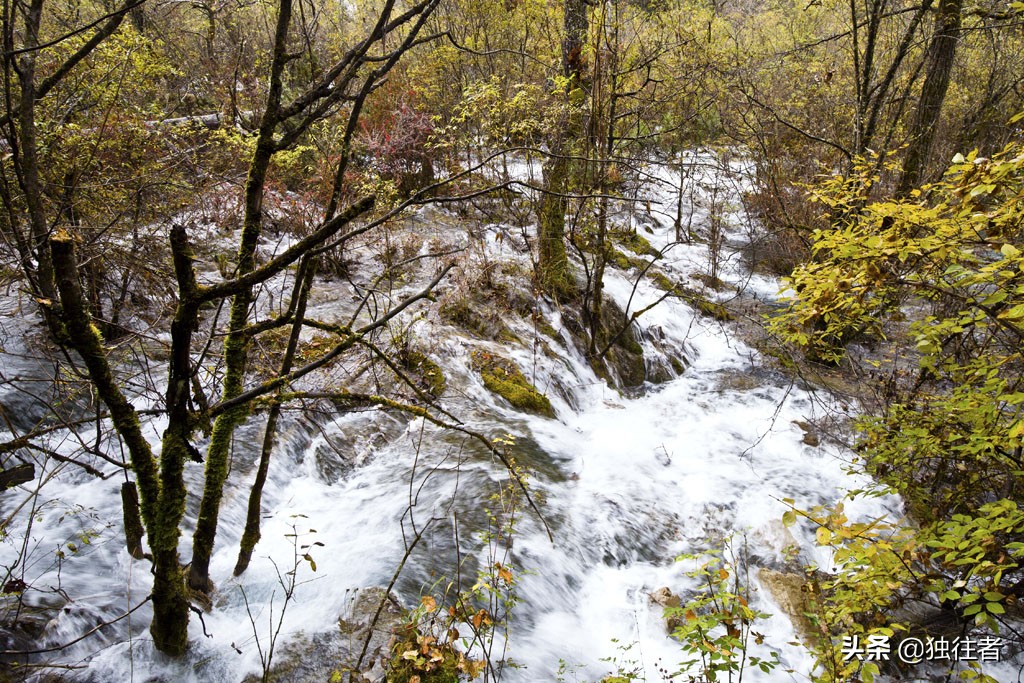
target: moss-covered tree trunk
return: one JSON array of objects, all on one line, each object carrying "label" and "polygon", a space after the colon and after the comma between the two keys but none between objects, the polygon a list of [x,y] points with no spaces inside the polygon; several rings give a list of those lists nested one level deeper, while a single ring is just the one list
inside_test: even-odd
[{"label": "moss-covered tree trunk", "polygon": [[[229,467],[231,444],[234,432],[249,413],[248,405],[242,404],[219,415],[214,422],[206,457],[204,489],[193,540],[193,555],[188,582],[192,588],[205,592],[213,590],[209,578],[209,565],[215,541],[219,511]],[[233,297],[224,347],[225,370],[222,385],[222,400],[229,400],[241,394],[244,388],[248,356],[249,336],[246,330],[252,298],[252,287],[246,287]],[[252,271],[255,261],[255,252],[262,226],[261,207],[264,181],[272,152],[272,133],[265,139],[261,135],[247,181],[245,218],[238,258],[238,274],[243,275]]]},{"label": "moss-covered tree trunk", "polygon": [[178,524],[184,511],[185,491],[182,477],[184,460],[187,455],[187,412],[187,378],[183,388],[180,378],[182,358],[187,368],[190,338],[195,319],[189,320],[187,309],[183,314],[181,301],[172,332],[172,368],[168,392],[169,426],[164,435],[159,474],[150,445],[143,435],[137,414],[121,390],[111,370],[99,331],[91,321],[82,291],[72,236],[61,231],[50,239],[50,249],[60,301],[60,318],[66,340],[81,356],[98,394],[107,407],[114,427],[127,447],[139,489],[141,515],[149,535],[153,558],[154,585],[152,595],[154,611],[151,633],[158,651],[177,657],[187,650],[188,602],[177,552]]},{"label": "moss-covered tree trunk", "polygon": [[[281,0],[276,26],[268,98],[246,184],[243,226],[238,254],[237,272],[240,277],[252,272],[255,267],[255,253],[262,230],[262,204],[268,168],[276,150],[275,133],[280,120],[284,68],[288,61],[287,39],[292,12],[292,0]],[[193,554],[188,585],[199,591],[210,592],[209,566],[216,537],[220,506],[227,476],[232,437],[236,429],[249,413],[248,404],[241,404],[220,414],[214,422],[206,459],[204,489],[193,540]],[[235,293],[231,303],[227,334],[224,343],[225,372],[222,384],[222,400],[227,401],[243,393],[250,337],[247,329],[250,305],[253,299],[252,286],[245,286]]]},{"label": "moss-covered tree trunk", "polygon": [[563,20],[562,71],[567,80],[567,108],[560,132],[556,132],[550,145],[551,156],[544,168],[544,191],[539,208],[538,255],[538,277],[541,287],[549,294],[559,296],[570,294],[574,288],[564,241],[567,200],[573,175],[572,151],[583,130],[580,105],[585,101],[584,76],[586,72],[585,46],[588,28],[587,5],[584,0],[565,0]]},{"label": "moss-covered tree trunk", "polygon": [[538,247],[538,278],[543,291],[554,296],[563,296],[571,291],[572,276],[565,246],[565,216],[567,208],[566,195],[569,189],[569,160],[564,156],[560,143],[552,147],[553,158],[545,164],[543,171],[545,193],[541,200],[539,212]]},{"label": "moss-covered tree trunk", "polygon": [[[40,177],[36,123],[35,119],[37,90],[36,83],[36,64],[40,25],[42,20],[43,0],[32,0],[25,15],[25,52],[19,61],[19,67],[16,71],[21,91],[17,115],[18,121],[17,147],[14,151],[19,183],[23,191],[29,224],[29,248],[34,265],[30,260],[25,263],[26,274],[38,297],[44,301],[51,301],[56,298],[57,290],[51,252],[47,242],[50,230],[44,205],[44,193]],[[43,304],[42,312],[52,334],[58,335],[59,323],[52,315],[52,309]]]}]

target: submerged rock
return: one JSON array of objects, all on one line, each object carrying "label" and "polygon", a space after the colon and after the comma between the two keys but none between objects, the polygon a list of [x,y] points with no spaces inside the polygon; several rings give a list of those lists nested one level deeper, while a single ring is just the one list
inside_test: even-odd
[{"label": "submerged rock", "polygon": [[[400,605],[394,595],[388,593],[382,588],[374,587],[353,592],[346,614],[338,619],[338,628],[333,631],[306,636],[299,635],[285,645],[275,657],[267,680],[273,683],[323,683],[336,680],[357,683],[382,683],[385,679],[384,662],[388,659],[390,643],[394,629],[405,620],[407,613]],[[244,683],[255,683],[262,679],[257,675],[250,675]]]},{"label": "submerged rock", "polygon": [[505,399],[516,409],[554,419],[555,415],[549,399],[538,391],[525,377],[513,362],[489,353],[478,351],[472,354],[472,365],[480,375],[487,389]]},{"label": "submerged rock", "polygon": [[808,597],[805,576],[795,573],[778,571],[768,568],[761,568],[758,573],[758,578],[761,584],[767,591],[773,600],[790,619],[797,634],[807,642],[815,639],[813,626],[808,616],[813,607]]},{"label": "submerged rock", "polygon": [[799,420],[795,420],[791,422],[801,429],[805,433],[801,441],[806,445],[813,447],[818,447],[820,444],[820,439],[815,426],[806,421]]},{"label": "submerged rock", "polygon": [[673,610],[673,613],[664,616],[667,629],[671,633],[682,624],[683,618],[679,613],[674,611],[681,607],[681,598],[673,593],[668,587],[661,587],[650,593],[649,598],[653,603],[658,605],[667,610]]}]

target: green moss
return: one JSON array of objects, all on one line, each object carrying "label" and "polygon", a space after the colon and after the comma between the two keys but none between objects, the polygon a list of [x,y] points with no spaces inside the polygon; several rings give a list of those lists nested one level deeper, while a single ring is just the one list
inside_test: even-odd
[{"label": "green moss", "polygon": [[482,307],[473,306],[464,299],[460,299],[443,304],[439,311],[442,318],[452,324],[464,330],[472,333],[482,338],[510,343],[516,343],[520,342],[519,338],[510,330],[504,324],[497,314]]},{"label": "green moss", "polygon": [[620,337],[619,343],[617,345],[629,353],[643,355],[643,349],[639,342],[630,334],[625,334]]},{"label": "green moss", "polygon": [[557,330],[549,323],[544,319],[538,316],[538,319],[536,323],[536,328],[539,332],[552,339],[558,340],[559,336]]},{"label": "green moss", "polygon": [[723,305],[695,295],[691,299],[690,303],[696,307],[702,314],[724,322],[733,320],[733,316],[729,312]]},{"label": "green moss", "polygon": [[608,258],[609,263],[622,270],[628,270],[630,267],[630,259],[624,253],[617,249],[611,249]]},{"label": "green moss", "polygon": [[487,389],[503,398],[518,410],[552,418],[556,416],[548,398],[539,392],[525,377],[513,362],[479,351],[472,354],[471,364],[480,375]]},{"label": "green moss", "polygon": [[735,291],[735,288],[730,285],[719,278],[706,274],[701,273],[690,276],[694,279],[708,287],[716,291],[732,290]]},{"label": "green moss", "polygon": [[612,248],[610,251],[608,258],[609,263],[618,268],[624,270],[635,269],[642,270],[650,263],[642,258],[631,256],[617,249]]},{"label": "green moss", "polygon": [[404,366],[420,376],[423,389],[434,398],[438,398],[443,395],[447,387],[446,377],[440,366],[424,354],[417,351],[408,350],[404,353],[401,360]]},{"label": "green moss", "polygon": [[495,340],[507,344],[517,344],[521,343],[520,338],[508,328],[503,326],[498,331]]},{"label": "green moss", "polygon": [[678,296],[683,296],[688,292],[685,288],[674,282],[660,271],[652,270],[647,273],[649,279],[657,288]]},{"label": "green moss", "polygon": [[642,256],[647,256],[660,257],[661,253],[650,244],[648,240],[642,236],[633,232],[614,233],[613,240],[636,254]]},{"label": "green moss", "polygon": [[605,364],[615,369],[622,386],[627,387],[634,387],[642,385],[646,380],[646,367],[642,347],[633,339],[624,339],[611,347],[605,355],[603,363],[598,359],[592,360],[591,364],[598,376],[610,381],[606,371],[599,370],[598,366]]},{"label": "green moss", "polygon": [[653,284],[658,288],[681,298],[703,315],[725,322],[733,320],[733,316],[726,307],[674,282],[661,271],[649,271],[648,276]]},{"label": "green moss", "polygon": [[471,311],[467,303],[463,300],[450,301],[442,305],[439,309],[439,313],[443,319],[451,323],[463,326],[467,325],[471,319]]}]

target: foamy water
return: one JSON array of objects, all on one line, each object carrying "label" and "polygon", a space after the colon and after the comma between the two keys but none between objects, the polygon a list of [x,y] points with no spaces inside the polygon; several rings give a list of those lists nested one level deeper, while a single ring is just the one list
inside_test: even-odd
[{"label": "foamy water", "polygon": [[[470,338],[431,316],[412,329],[447,373],[450,390],[442,403],[473,427],[490,435],[513,434],[512,454],[534,470],[531,484],[554,536],[552,543],[535,516],[524,512],[508,560],[517,573],[519,602],[507,630],[507,655],[522,667],[503,670],[503,682],[553,681],[561,666],[566,680],[595,681],[621,667],[648,681],[660,681],[659,667],[674,671],[683,657],[648,594],[663,586],[685,597],[696,588],[675,556],[720,546],[729,536],[766,562],[778,560],[782,497],[802,506],[833,502],[859,483],[844,472],[847,455],[827,442],[808,447],[794,421],[813,421],[840,410],[828,397],[792,386],[723,324],[701,316],[671,297],[639,319],[640,328],[685,352],[690,365],[680,377],[631,397],[621,395],[597,378],[563,331],[560,343],[548,338],[549,355],[535,345],[505,346]],[[225,497],[211,574],[219,589],[212,612],[190,622],[191,652],[178,662],[154,652],[148,638],[149,606],[47,660],[77,667],[69,675],[100,681],[238,681],[260,669],[259,650],[279,628],[279,645],[333,629],[358,589],[387,584],[415,530],[428,528],[396,589],[407,606],[454,574],[457,557],[475,557],[473,567],[494,561],[473,531],[483,527],[486,501],[508,474],[470,441],[417,421],[373,411],[324,419],[287,413],[264,495],[263,537],[249,570],[237,580],[231,577],[262,428],[256,418],[236,436],[236,460]],[[68,469],[46,483],[31,531],[28,576],[34,586],[59,586],[72,600],[46,627],[44,645],[67,642],[102,621],[123,613],[146,598],[151,584],[148,562],[131,560],[123,548],[118,477],[99,481]],[[542,391],[547,388],[558,418],[553,420],[519,413],[485,390],[467,360],[473,349],[499,352],[514,359]],[[742,211],[743,163],[716,180],[706,153],[686,203],[697,227],[707,220],[710,182],[732,245],[743,242],[749,229]],[[768,675],[748,670],[749,680],[785,680],[784,667],[806,675],[813,661],[794,641],[794,629],[750,572],[753,607],[774,615],[754,628],[766,635],[755,655],[777,650],[785,666]],[[667,255],[657,266],[680,282],[708,271],[705,245],[676,243],[667,208],[639,231]],[[635,276],[609,269],[605,291],[622,306],[638,311],[663,293]],[[718,274],[753,297],[773,297],[778,283],[747,272],[734,247],[726,248]],[[509,242],[492,238],[504,227],[491,225],[479,258],[530,261]],[[672,169],[651,167],[667,184],[646,188],[654,207],[674,207]],[[810,529],[793,528],[804,559],[828,566],[829,556],[814,547]],[[295,567],[299,583],[283,621],[281,576]],[[879,515],[891,511],[894,501],[863,502],[853,513]],[[343,443],[355,464],[329,466],[331,447]],[[532,339],[528,322],[512,319],[506,322],[523,339]],[[201,490],[201,466],[189,465],[190,489]],[[0,546],[5,564],[14,561],[16,538]],[[296,545],[306,545],[317,566],[294,556]],[[547,320],[559,330],[558,314],[539,301]],[[156,419],[146,426],[155,443],[163,425]],[[186,529],[180,551],[187,560],[191,529]],[[643,341],[648,355],[658,354],[652,341]],[[11,528],[25,525],[26,507]],[[451,520],[461,520],[458,540]]]}]

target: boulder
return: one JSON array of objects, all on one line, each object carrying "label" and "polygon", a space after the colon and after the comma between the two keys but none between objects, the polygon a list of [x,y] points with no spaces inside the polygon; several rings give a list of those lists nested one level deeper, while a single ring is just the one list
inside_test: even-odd
[{"label": "boulder", "polygon": [[808,593],[806,589],[806,580],[803,575],[791,572],[782,572],[767,568],[761,568],[758,572],[758,580],[775,603],[790,619],[798,636],[807,641],[814,640],[815,632],[808,615],[813,611],[813,606],[808,598]]},{"label": "boulder", "polygon": [[[384,662],[388,659],[393,630],[406,619],[407,613],[393,595],[378,587],[352,591],[348,605],[335,630],[310,636],[299,634],[284,645],[274,657],[268,680],[273,683],[323,683],[336,680],[357,683],[383,683],[385,676]],[[251,674],[244,683],[256,683],[262,677]],[[365,646],[365,653],[359,662]]]}]

